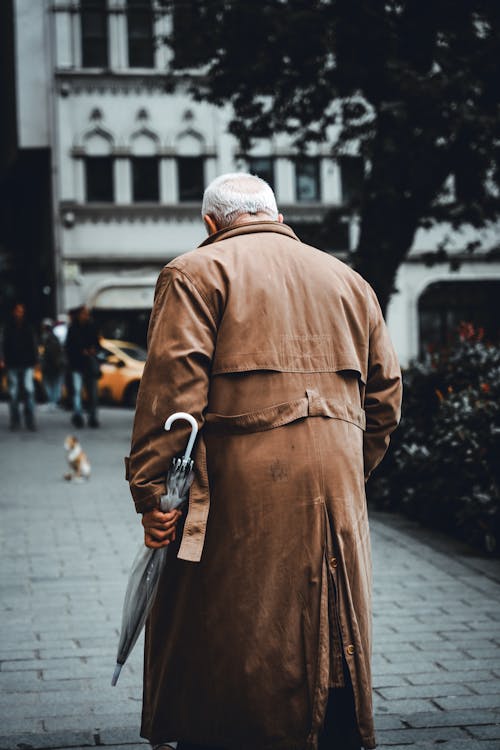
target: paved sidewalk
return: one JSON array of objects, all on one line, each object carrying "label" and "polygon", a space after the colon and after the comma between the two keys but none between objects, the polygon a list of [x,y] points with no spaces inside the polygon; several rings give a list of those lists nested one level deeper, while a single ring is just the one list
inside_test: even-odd
[{"label": "paved sidewalk", "polygon": [[[142,644],[138,643],[115,688],[109,687],[114,663],[124,589],[130,564],[141,538],[141,528],[123,479],[123,457],[128,451],[132,412],[103,408],[101,430],[79,430],[84,448],[92,459],[93,475],[89,484],[68,484],[61,479],[66,467],[62,442],[70,430],[68,413],[40,413],[38,433],[8,433],[6,403],[0,403],[1,538],[0,599],[0,748],[27,750],[31,748],[76,748],[101,745],[145,750],[139,735],[141,699]],[[475,556],[470,550],[393,516],[372,513],[375,602],[374,698],[380,748],[434,748],[438,743],[454,750],[500,750],[500,563]]]}]

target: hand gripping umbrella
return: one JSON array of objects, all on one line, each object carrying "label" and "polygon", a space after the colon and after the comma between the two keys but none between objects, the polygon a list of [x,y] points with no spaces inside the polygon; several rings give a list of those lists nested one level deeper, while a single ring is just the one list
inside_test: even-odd
[{"label": "hand gripping umbrella", "polygon": [[[168,547],[152,549],[141,544],[131,569],[123,606],[121,631],[117,654],[117,661],[111,684],[115,687],[121,671],[140,634],[154,602],[160,577],[166,562]],[[196,421],[192,415],[184,412],[176,412],[169,417],[165,423],[164,428],[169,431],[174,421],[182,419],[191,423],[192,431],[184,456],[173,459],[166,478],[166,494],[160,498],[160,509],[164,512],[168,512],[180,506],[187,498],[189,488],[193,480],[193,462],[190,457],[198,429]]]}]

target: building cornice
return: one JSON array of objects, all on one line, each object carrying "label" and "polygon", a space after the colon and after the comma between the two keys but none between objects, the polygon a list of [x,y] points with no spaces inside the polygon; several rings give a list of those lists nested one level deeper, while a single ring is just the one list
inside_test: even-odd
[{"label": "building cornice", "polygon": [[199,203],[161,204],[157,203],[127,204],[92,203],[84,204],[68,201],[60,202],[60,214],[62,222],[68,227],[76,223],[133,223],[150,221],[157,222],[176,220],[180,222],[187,221],[201,220]]},{"label": "building cornice", "polygon": [[[70,201],[62,201],[60,205],[60,214],[62,222],[68,229],[76,223],[132,223],[152,221],[157,222],[167,222],[171,221],[186,222],[201,221],[200,212],[200,202],[168,204],[150,203],[136,204],[78,203]],[[295,222],[315,224],[323,220],[328,211],[332,210],[333,206],[313,203],[301,205],[297,204],[279,206],[285,217],[285,221],[291,224]]]},{"label": "building cornice", "polygon": [[[167,71],[154,69],[122,70],[118,71],[98,68],[88,69],[59,68],[55,73],[55,80],[57,93],[64,98],[70,95],[93,94],[97,93],[114,95],[129,94],[160,93],[168,96],[171,92],[171,88],[167,84]],[[193,75],[181,74],[175,74],[176,86],[192,80]]]},{"label": "building cornice", "polygon": [[[88,270],[90,266],[101,269],[106,268],[112,269],[115,273],[118,265],[121,271],[126,271],[130,269],[152,267],[154,268],[161,267],[167,263],[174,257],[180,253],[165,252],[156,254],[150,253],[146,253],[139,248],[135,251],[132,251],[126,254],[111,254],[107,251],[103,250],[101,255],[97,250],[88,254],[83,252],[79,253],[64,254],[62,259],[65,263],[76,264]],[[116,281],[121,281],[123,277],[117,276]],[[130,276],[126,276],[124,280],[129,280]]]}]

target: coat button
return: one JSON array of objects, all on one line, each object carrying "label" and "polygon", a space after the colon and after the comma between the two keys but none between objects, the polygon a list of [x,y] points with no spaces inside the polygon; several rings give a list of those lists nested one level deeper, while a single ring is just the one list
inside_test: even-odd
[{"label": "coat button", "polygon": [[346,649],[346,653],[349,655],[353,655],[355,652],[355,648],[353,644],[349,644]]},{"label": "coat button", "polygon": [[335,557],[331,557],[330,559],[330,563],[333,568],[336,568],[338,563],[337,558]]}]

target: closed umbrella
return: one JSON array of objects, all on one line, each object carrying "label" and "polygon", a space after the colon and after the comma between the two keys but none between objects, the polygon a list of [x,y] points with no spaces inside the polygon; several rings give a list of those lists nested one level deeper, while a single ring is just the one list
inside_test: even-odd
[{"label": "closed umbrella", "polygon": [[[121,671],[140,634],[154,602],[159,581],[166,562],[168,547],[152,549],[142,544],[132,565],[124,600],[121,630],[117,654],[116,665],[111,684],[115,687]],[[193,479],[193,464],[191,454],[198,430],[196,421],[192,415],[184,412],[176,412],[169,417],[164,426],[168,432],[175,420],[182,419],[191,423],[192,431],[184,456],[173,459],[166,478],[166,494],[160,498],[160,508],[164,513],[176,509],[187,499],[188,491]]]}]

